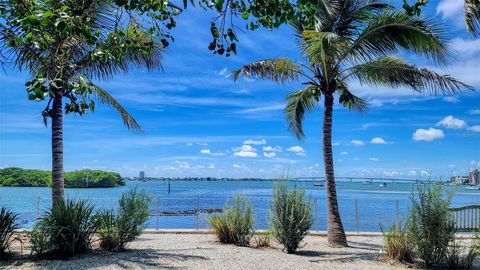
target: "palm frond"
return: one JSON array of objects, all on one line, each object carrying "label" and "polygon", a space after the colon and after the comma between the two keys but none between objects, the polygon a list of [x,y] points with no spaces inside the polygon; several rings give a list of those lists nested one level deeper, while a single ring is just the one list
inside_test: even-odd
[{"label": "palm frond", "polygon": [[276,59],[268,59],[255,62],[245,65],[241,68],[233,72],[233,79],[237,80],[240,75],[241,75],[247,78],[258,78],[267,79],[283,83],[296,80],[300,74],[300,65],[286,58],[280,58]]},{"label": "palm frond", "polygon": [[304,137],[303,124],[303,120],[306,113],[312,111],[316,108],[317,103],[320,96],[320,91],[314,86],[309,86],[301,90],[296,91],[290,94],[286,98],[287,104],[284,110],[285,118],[288,129],[301,141]]},{"label": "palm frond", "polygon": [[474,34],[476,36],[480,34],[480,1],[478,0],[465,0],[465,21],[467,28],[467,30]]},{"label": "palm frond", "polygon": [[352,62],[365,61],[396,52],[401,48],[427,57],[440,64],[446,62],[449,57],[447,48],[445,42],[444,29],[437,24],[430,20],[415,16],[409,16],[403,12],[399,11],[388,11],[380,14],[369,19],[367,25],[353,42],[350,49],[340,60],[346,58]]},{"label": "palm frond", "polygon": [[341,10],[342,4],[343,1],[339,0],[317,0],[317,10],[315,16],[315,30],[321,32],[326,32],[331,31],[334,24],[337,19],[339,11]]},{"label": "palm frond", "polygon": [[390,56],[388,57],[382,57],[353,67],[346,70],[346,77],[351,76],[357,77],[362,84],[381,85],[392,87],[407,87],[419,92],[435,95],[444,94],[442,95],[452,94],[456,94],[461,91],[474,89],[472,87],[448,75],[442,75],[424,68],[418,68],[417,66],[408,64],[401,59]]},{"label": "palm frond", "polygon": [[161,67],[162,56],[161,58],[162,49],[152,36],[142,31],[138,31],[136,25],[130,25],[123,29],[119,29],[110,34],[103,42],[93,50],[89,52],[81,59],[77,63],[77,67],[76,72],[81,73],[85,73],[93,77],[104,79],[110,78],[115,74],[121,71],[128,71],[130,67],[136,67],[140,68],[145,67],[149,70]]},{"label": "palm frond", "polygon": [[343,86],[339,87],[337,91],[338,91],[339,95],[339,103],[343,105],[346,108],[351,111],[362,113],[364,113],[368,112],[368,102],[362,98],[359,97],[350,92],[344,84]]},{"label": "palm frond", "polygon": [[106,91],[100,87],[96,85],[92,84],[91,86],[92,94],[98,98],[101,103],[108,105],[115,109],[120,115],[125,125],[128,129],[138,131],[142,131],[142,127],[138,123],[128,112],[117,100]]},{"label": "palm frond", "polygon": [[330,58],[330,60],[336,59],[344,50],[348,48],[349,40],[335,33],[329,32],[318,32],[309,30],[305,30],[300,34],[303,41],[300,46],[304,55],[309,59],[311,63],[321,63],[328,62]]}]

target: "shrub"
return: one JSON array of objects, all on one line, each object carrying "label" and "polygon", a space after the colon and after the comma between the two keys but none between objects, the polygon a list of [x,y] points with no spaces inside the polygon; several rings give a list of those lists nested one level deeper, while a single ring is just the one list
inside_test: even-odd
[{"label": "shrub", "polygon": [[215,233],[221,243],[232,244],[243,246],[247,246],[249,244],[254,232],[253,227],[254,218],[253,216],[251,204],[248,200],[237,194],[233,204],[227,203],[226,210],[220,214],[215,214],[210,217],[208,221],[212,226]]},{"label": "shrub", "polygon": [[385,231],[382,225],[380,227],[383,235],[384,243],[383,247],[386,257],[390,259],[395,261],[412,263],[415,257],[414,250],[412,243],[410,243],[408,235],[405,227],[400,224],[396,224],[398,225],[391,226],[389,230]]},{"label": "shrub", "polygon": [[271,245],[271,237],[272,233],[269,231],[264,232],[266,233],[260,234],[259,234],[254,238],[256,247],[259,248],[263,248],[270,247]]},{"label": "shrub", "polygon": [[98,217],[100,224],[99,234],[100,238],[100,245],[102,249],[118,251],[123,250],[128,242],[134,241],[144,230],[143,224],[146,222],[150,214],[149,210],[151,202],[151,198],[144,192],[139,192],[135,189],[133,189],[123,194],[119,201],[119,208],[118,213],[115,214],[112,210],[103,211]]},{"label": "shrub", "polygon": [[17,214],[10,211],[5,207],[1,207],[0,210],[0,260],[7,258],[9,254],[10,247],[13,241],[18,240],[18,239],[15,235],[15,231],[20,227],[16,222],[17,218]]},{"label": "shrub", "polygon": [[297,189],[297,187],[289,189],[285,181],[274,184],[273,197],[270,212],[270,218],[271,228],[273,235],[280,244],[282,244],[288,253],[294,253],[305,236],[313,223],[313,219],[312,215],[313,209],[313,205],[311,201],[305,198],[305,193],[304,189]]},{"label": "shrub", "polygon": [[55,205],[35,226],[31,234],[33,247],[32,252],[36,255],[41,255],[48,250],[53,254],[61,257],[72,256],[77,254],[84,253],[90,249],[93,236],[97,230],[99,222],[94,212],[94,206],[83,200],[74,201],[72,200],[66,200]]},{"label": "shrub", "polygon": [[445,192],[440,185],[423,185],[417,187],[417,195],[413,194],[411,198],[411,207],[407,227],[409,239],[414,246],[417,255],[421,259],[427,267],[436,264],[440,264],[446,261],[447,251],[449,245],[454,239],[455,230],[452,222],[450,218],[449,207],[453,194],[449,192]]}]

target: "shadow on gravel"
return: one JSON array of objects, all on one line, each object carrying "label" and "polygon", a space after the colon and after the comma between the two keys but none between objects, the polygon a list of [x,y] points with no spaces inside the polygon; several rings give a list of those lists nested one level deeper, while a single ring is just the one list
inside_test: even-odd
[{"label": "shadow on gravel", "polygon": [[[77,256],[67,260],[41,260],[30,262],[26,260],[13,260],[1,263],[0,265],[14,269],[18,267],[29,267],[37,269],[95,269],[104,267],[111,269],[185,269],[187,268],[178,266],[178,262],[195,261],[201,261],[210,260],[206,257],[187,254],[183,251],[188,251],[189,249],[171,250],[145,249],[134,249],[121,252],[93,251],[87,254]],[[199,250],[197,249],[190,249],[191,250]]]}]

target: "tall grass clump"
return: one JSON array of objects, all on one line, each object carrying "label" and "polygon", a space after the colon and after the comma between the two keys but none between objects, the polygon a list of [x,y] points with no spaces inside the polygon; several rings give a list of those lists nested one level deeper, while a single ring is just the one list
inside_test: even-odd
[{"label": "tall grass clump", "polygon": [[271,231],[278,242],[283,245],[287,252],[291,254],[295,252],[304,238],[313,223],[313,219],[312,215],[313,211],[313,205],[311,201],[305,198],[305,193],[304,189],[298,189],[297,187],[290,189],[285,181],[280,181],[275,184],[273,191],[273,197],[270,212]]},{"label": "tall grass clump", "polygon": [[220,214],[213,214],[208,220],[220,242],[227,244],[233,244],[241,246],[248,246],[254,233],[253,225],[254,219],[252,211],[252,207],[250,201],[238,194],[236,194],[233,204],[228,202],[225,211]]},{"label": "tall grass clump", "polygon": [[8,257],[11,245],[14,241],[18,239],[15,235],[15,230],[19,229],[19,226],[17,222],[17,215],[6,208],[1,206],[0,211],[0,260],[4,260]]},{"label": "tall grass clump", "polygon": [[105,250],[118,251],[124,250],[126,244],[135,240],[143,231],[145,227],[144,224],[147,220],[150,214],[151,197],[147,195],[144,191],[138,192],[137,189],[132,189],[121,195],[119,202],[119,208],[117,214],[112,210],[103,210],[98,216],[100,224],[99,229],[100,247]]},{"label": "tall grass clump", "polygon": [[409,239],[415,248],[415,251],[419,258],[423,260],[425,266],[429,267],[433,265],[441,264],[446,261],[449,244],[453,242],[455,232],[454,225],[450,217],[449,206],[453,197],[453,193],[444,190],[441,185],[435,184],[433,185],[418,185],[416,194],[412,194],[411,201],[411,205],[407,227]]},{"label": "tall grass clump", "polygon": [[32,254],[39,256],[48,254],[57,257],[67,257],[87,252],[91,247],[93,237],[98,228],[99,224],[93,205],[83,200],[68,200],[59,202],[41,218],[34,227],[30,236],[32,244]]},{"label": "tall grass clump", "polygon": [[389,259],[400,262],[412,263],[415,257],[414,248],[413,244],[409,240],[408,233],[405,225],[398,224],[391,226],[388,230],[384,230],[383,225],[380,225],[381,230],[383,235],[384,242],[383,251],[385,252],[385,256]]},{"label": "tall grass clump", "polygon": [[[477,234],[474,241],[468,245],[463,245],[459,240],[454,240],[449,246],[447,252],[446,262],[446,266],[450,269],[462,269],[466,270],[473,269],[474,262],[480,255],[480,246],[479,237]],[[464,244],[467,242],[465,239]]]}]

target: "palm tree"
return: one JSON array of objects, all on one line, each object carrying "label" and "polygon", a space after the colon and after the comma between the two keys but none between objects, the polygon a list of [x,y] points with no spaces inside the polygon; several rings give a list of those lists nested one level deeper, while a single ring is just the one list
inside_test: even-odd
[{"label": "palm tree", "polygon": [[476,35],[480,34],[480,1],[478,0],[465,0],[465,21],[467,28],[467,30]]},{"label": "palm tree", "polygon": [[354,94],[348,83],[355,79],[363,85],[384,86],[395,88],[406,87],[420,93],[437,94],[453,94],[471,87],[447,75],[441,75],[435,72],[409,64],[400,58],[392,55],[401,48],[427,57],[437,63],[444,63],[448,57],[441,30],[433,23],[420,17],[410,16],[400,11],[396,11],[390,6],[379,1],[363,0],[332,0],[319,1],[315,29],[305,29],[297,23],[293,24],[297,32],[302,53],[305,58],[305,63],[300,63],[284,58],[262,60],[246,65],[233,73],[235,81],[239,76],[262,78],[284,83],[301,80],[304,88],[289,94],[286,98],[287,104],[284,112],[288,129],[300,140],[304,139],[303,121],[305,114],[313,111],[323,103],[323,153],[327,200],[328,220],[328,241],[331,246],[348,246],[339,211],[335,182],[332,146],[332,121],[335,98],[338,97],[338,102],[349,110],[363,112],[367,111],[367,101]]},{"label": "palm tree", "polygon": [[[64,199],[63,145],[63,112],[83,114],[94,110],[95,104],[94,99],[110,106],[117,110],[128,129],[141,130],[140,126],[132,116],[106,91],[93,83],[91,78],[106,79],[121,71],[127,71],[132,67],[145,67],[150,70],[160,66],[160,47],[151,33],[145,30],[133,19],[126,20],[120,7],[113,4],[109,0],[99,1],[88,0],[32,1],[2,1],[0,8],[3,21],[0,25],[1,34],[0,38],[1,60],[31,74],[32,80],[26,83],[29,100],[49,100],[42,114],[46,125],[47,118],[51,118],[52,150],[52,205]],[[64,107],[63,99],[67,100]]]}]

